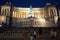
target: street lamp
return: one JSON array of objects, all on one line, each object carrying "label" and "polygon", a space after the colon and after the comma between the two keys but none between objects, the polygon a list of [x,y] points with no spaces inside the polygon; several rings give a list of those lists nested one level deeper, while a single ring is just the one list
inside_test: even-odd
[{"label": "street lamp", "polygon": [[[12,17],[13,7],[11,2],[10,4],[11,8],[10,6],[10,12],[9,23],[9,27],[12,27]],[[10,0],[10,1],[11,1],[12,0]]]}]

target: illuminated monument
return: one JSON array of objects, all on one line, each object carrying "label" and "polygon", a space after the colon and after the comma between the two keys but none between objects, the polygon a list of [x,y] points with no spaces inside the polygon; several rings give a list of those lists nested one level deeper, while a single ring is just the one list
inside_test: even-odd
[{"label": "illuminated monument", "polygon": [[[30,7],[31,8],[19,7],[13,7],[12,18],[13,18],[12,22],[14,23],[12,23],[13,25],[11,26],[16,27],[14,26],[19,27],[30,27],[32,25],[34,27],[50,27],[58,25],[57,24],[58,17],[57,13],[57,9],[55,5],[51,5],[51,3],[47,3],[45,7],[41,8],[32,8],[31,4]],[[5,15],[7,18],[7,23],[9,23],[9,20],[8,22],[10,15],[10,5],[6,5],[8,4],[1,6],[1,15]],[[28,18],[31,17],[33,18]]]}]

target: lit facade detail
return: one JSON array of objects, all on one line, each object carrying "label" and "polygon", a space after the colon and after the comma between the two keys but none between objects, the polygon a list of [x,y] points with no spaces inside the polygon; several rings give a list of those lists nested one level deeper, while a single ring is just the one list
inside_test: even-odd
[{"label": "lit facade detail", "polygon": [[10,6],[8,5],[4,5],[2,6],[1,7],[1,15],[11,16],[10,15]]},{"label": "lit facade detail", "polygon": [[0,15],[0,24],[2,24],[2,22],[6,23],[6,16],[2,15]]},{"label": "lit facade detail", "polygon": [[[13,17],[20,18],[27,18],[31,16],[38,18],[39,18],[43,17],[42,18],[46,17],[45,13],[46,15],[46,12],[44,8],[34,8],[32,9],[32,13],[30,13],[30,9],[28,8],[24,9],[26,8],[15,8],[13,12]],[[18,10],[18,11],[17,12],[17,10]]]}]

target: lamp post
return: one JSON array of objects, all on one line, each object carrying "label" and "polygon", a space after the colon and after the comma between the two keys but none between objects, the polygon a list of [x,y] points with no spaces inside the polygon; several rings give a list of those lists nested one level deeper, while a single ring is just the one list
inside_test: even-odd
[{"label": "lamp post", "polygon": [[[10,12],[9,23],[9,27],[12,27],[12,17],[13,7],[11,2],[10,4],[11,8],[10,6]],[[11,1],[13,0],[9,0]]]}]

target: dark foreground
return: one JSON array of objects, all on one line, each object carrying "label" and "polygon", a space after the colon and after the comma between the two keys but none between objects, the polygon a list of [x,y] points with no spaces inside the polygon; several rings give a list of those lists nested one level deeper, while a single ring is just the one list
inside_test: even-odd
[{"label": "dark foreground", "polygon": [[[25,28],[27,27],[23,28],[25,27],[22,28],[22,27],[18,28],[12,28],[5,30],[1,31],[0,29],[1,33],[0,31],[0,40],[32,40],[30,39],[31,37],[32,36],[33,36],[33,40],[60,40],[60,28],[54,28],[56,27],[50,28],[46,27],[48,28],[40,28],[34,27],[36,28],[31,27]],[[55,37],[51,36],[51,34],[52,36],[51,31],[56,32],[57,32]],[[34,30],[35,32],[36,30],[36,35],[33,35]],[[31,34],[32,34],[32,35],[31,35]]]}]

